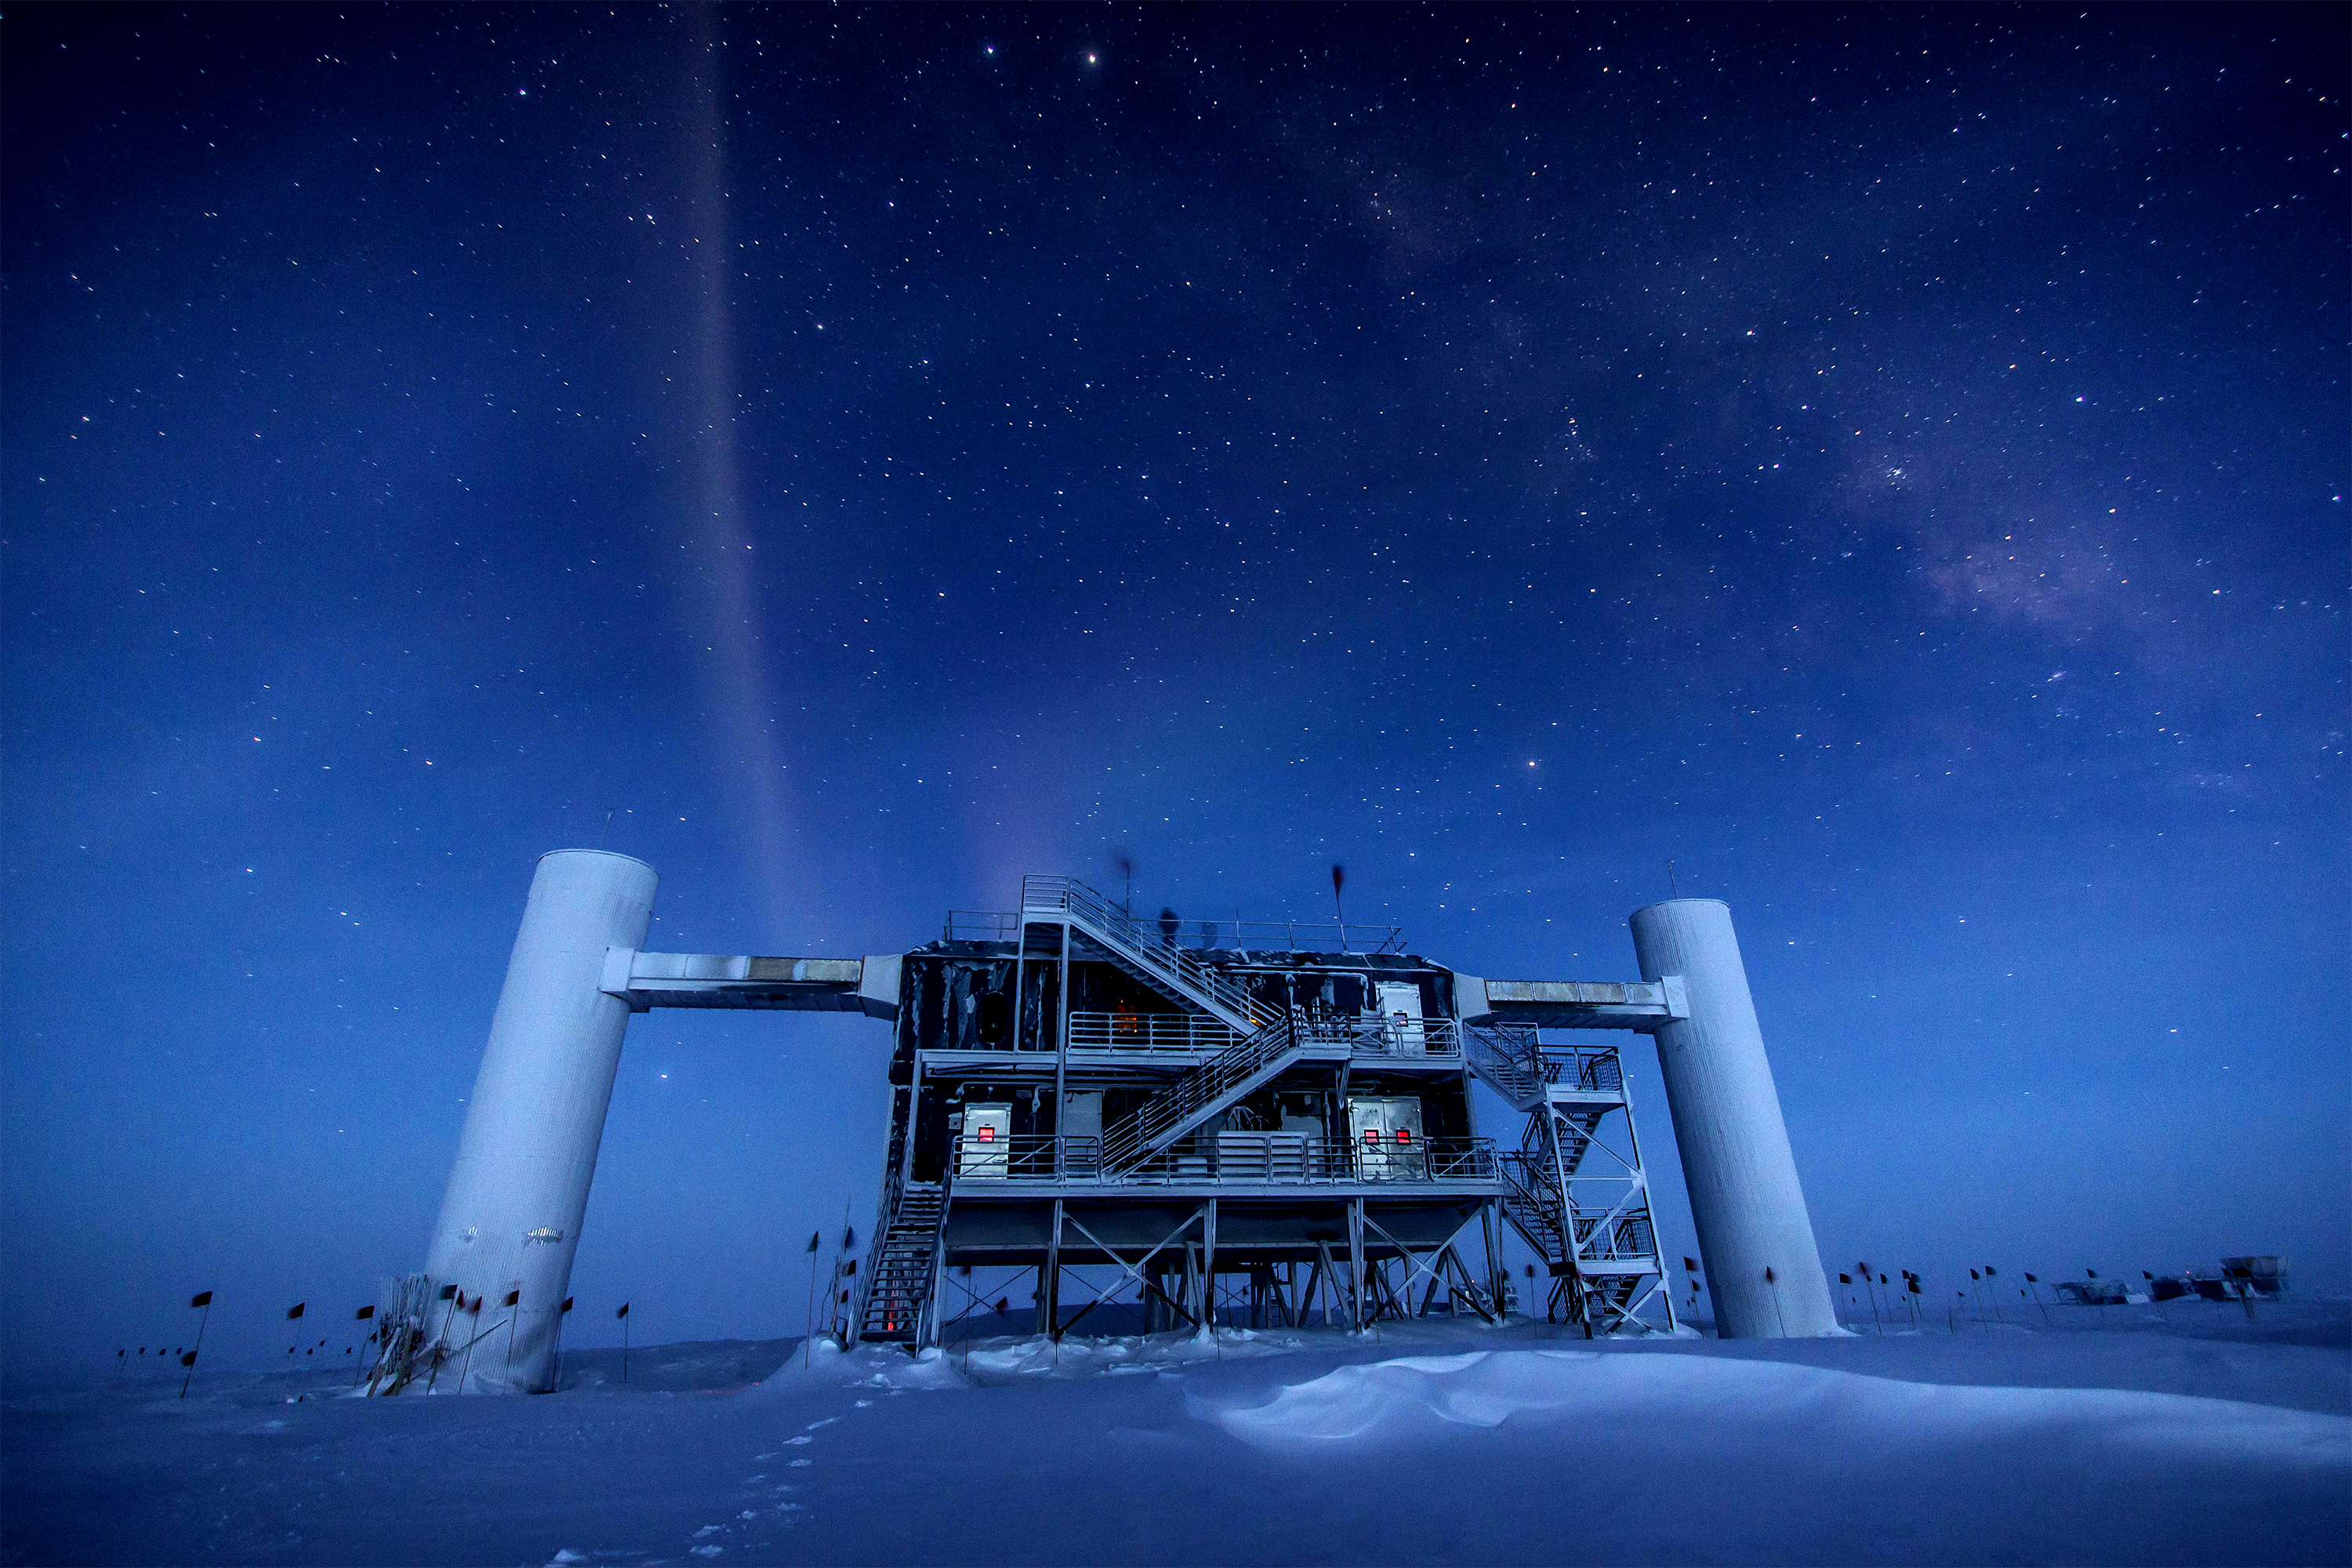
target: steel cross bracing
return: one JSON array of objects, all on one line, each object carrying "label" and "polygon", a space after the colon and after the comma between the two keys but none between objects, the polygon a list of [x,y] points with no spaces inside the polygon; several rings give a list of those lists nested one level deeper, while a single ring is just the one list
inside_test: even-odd
[{"label": "steel cross bracing", "polygon": [[[1465,1059],[1476,1076],[1529,1118],[1518,1152],[1502,1156],[1504,1216],[1545,1262],[1553,1280],[1551,1303],[1591,1330],[1653,1327],[1639,1315],[1654,1300],[1663,1304],[1668,1329],[1674,1328],[1673,1306],[1656,1245],[1621,1064],[1613,1048],[1543,1048],[1534,1027],[1469,1027],[1463,1030]],[[1604,1121],[1622,1112],[1626,1148],[1621,1152],[1600,1135]]]},{"label": "steel cross bracing", "polygon": [[1117,966],[1181,1005],[1212,1016],[1242,1036],[1234,1044],[1166,1085],[1127,1117],[1103,1131],[1100,1167],[1109,1174],[1129,1171],[1308,1056],[1345,1058],[1348,1046],[1301,1035],[1286,1010],[1278,1014],[1221,974],[1190,950],[1179,947],[1084,884],[1066,877],[1030,876],[1022,882],[1022,922],[1059,923],[1089,938]]}]

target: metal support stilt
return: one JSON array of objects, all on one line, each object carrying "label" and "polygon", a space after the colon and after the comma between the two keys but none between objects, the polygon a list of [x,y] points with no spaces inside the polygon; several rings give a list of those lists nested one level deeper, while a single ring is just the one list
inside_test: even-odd
[{"label": "metal support stilt", "polygon": [[1205,1201],[1204,1233],[1202,1256],[1203,1290],[1201,1320],[1202,1327],[1213,1332],[1216,1318],[1215,1279],[1215,1252],[1217,1242],[1217,1221],[1218,1201],[1213,1197]]},{"label": "metal support stilt", "polygon": [[1056,1198],[1052,1204],[1051,1226],[1041,1281],[1041,1301],[1045,1331],[1050,1340],[1057,1342],[1062,1333],[1058,1309],[1061,1277],[1059,1256],[1065,1212],[1063,1200]]},{"label": "metal support stilt", "polygon": [[1368,1324],[1365,1310],[1365,1266],[1363,1242],[1364,1216],[1363,1199],[1350,1199],[1348,1207],[1351,1300],[1350,1303],[1351,1332],[1361,1332]]}]

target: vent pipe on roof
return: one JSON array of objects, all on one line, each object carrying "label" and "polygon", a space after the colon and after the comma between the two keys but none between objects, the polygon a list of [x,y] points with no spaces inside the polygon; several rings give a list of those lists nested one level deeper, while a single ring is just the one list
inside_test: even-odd
[{"label": "vent pipe on roof", "polygon": [[1629,919],[1643,978],[1652,981],[1681,976],[1688,1016],[1658,1028],[1656,1044],[1718,1332],[1724,1338],[1794,1338],[1839,1332],[1728,909],[1717,900],[1678,899],[1641,909]]}]

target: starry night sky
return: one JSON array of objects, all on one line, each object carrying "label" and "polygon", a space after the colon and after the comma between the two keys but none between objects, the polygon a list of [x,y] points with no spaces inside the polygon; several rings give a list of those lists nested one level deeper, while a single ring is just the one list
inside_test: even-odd
[{"label": "starry night sky", "polygon": [[[2288,1251],[2302,1290],[2352,1288],[2346,742],[2347,24],[2342,7],[1748,10],[16,8],[5,17],[5,1347],[12,1372],[188,1339],[187,1294],[219,1288],[210,1346],[265,1363],[298,1299],[332,1325],[424,1253],[535,856],[604,841],[660,871],[656,948],[848,956],[931,941],[946,908],[1004,908],[1023,870],[1070,870],[1194,918],[1325,913],[1340,859],[1352,918],[1395,920],[1435,960],[1496,977],[1629,978],[1628,911],[1676,888],[1733,905],[1822,1251],[1923,1268],[1932,1289],[1977,1261],[2076,1277]],[[634,1023],[577,1267],[575,1342],[602,1342],[625,1296],[642,1340],[795,1332],[808,1229],[870,1215],[882,1150],[886,1030],[864,1020],[656,1013]],[[1693,1249],[1654,1055],[1626,1036],[1668,1253]]]}]

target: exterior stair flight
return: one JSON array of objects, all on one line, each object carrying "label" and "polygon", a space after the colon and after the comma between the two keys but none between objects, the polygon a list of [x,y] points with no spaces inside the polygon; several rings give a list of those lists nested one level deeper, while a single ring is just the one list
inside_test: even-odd
[{"label": "exterior stair flight", "polygon": [[1548,1100],[1547,1087],[1538,1055],[1535,1034],[1530,1030],[1505,1030],[1470,1025],[1462,1030],[1465,1060],[1472,1071],[1519,1111],[1532,1111]]},{"label": "exterior stair flight", "polygon": [[937,1184],[908,1184],[900,1190],[879,1243],[870,1251],[856,1337],[863,1342],[916,1343],[936,1287],[937,1246],[945,1201],[944,1189]]},{"label": "exterior stair flight", "polygon": [[1180,947],[1082,883],[1062,877],[1029,877],[1023,881],[1023,921],[1041,915],[1065,921],[1104,950],[1119,967],[1181,1004],[1214,1016],[1244,1037],[1228,1048],[1160,1089],[1133,1113],[1105,1130],[1101,1149],[1102,1168],[1111,1173],[1131,1169],[1278,1075],[1306,1053],[1311,1044],[1297,1033],[1287,1012],[1270,1016],[1268,1006],[1219,973],[1192,951]]}]

